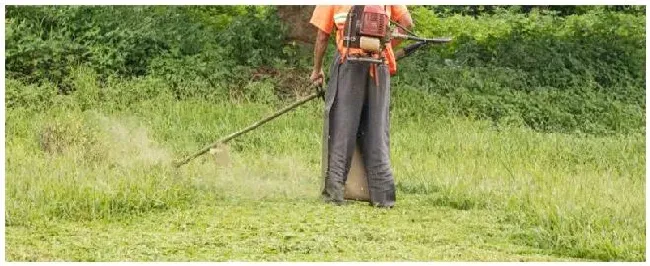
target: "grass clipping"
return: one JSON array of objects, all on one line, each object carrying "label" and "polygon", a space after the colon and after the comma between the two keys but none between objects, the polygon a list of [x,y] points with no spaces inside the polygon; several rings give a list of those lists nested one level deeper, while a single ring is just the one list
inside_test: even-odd
[{"label": "grass clipping", "polygon": [[202,200],[208,201],[241,199],[260,200],[314,197],[317,193],[318,183],[311,169],[292,156],[276,156],[252,153],[231,153],[227,146],[219,146],[212,150],[213,155],[207,154],[180,169],[173,166],[173,153],[165,145],[155,141],[141,121],[127,117],[113,117],[93,112],[62,112],[34,123],[40,130],[36,132],[40,152],[35,155],[23,149],[32,145],[33,139],[22,139],[7,146],[12,159],[8,164],[7,177],[7,199],[9,203],[10,224],[18,224],[50,217],[78,220],[105,218],[179,206]]},{"label": "grass clipping", "polygon": [[87,113],[83,116],[67,115],[63,117],[56,117],[44,124],[39,135],[39,143],[41,150],[48,154],[75,160],[83,164],[112,164],[124,167],[130,167],[147,165],[166,164],[171,163],[171,154],[151,140],[145,127],[139,125],[135,119],[110,117],[96,113]]},{"label": "grass clipping", "polygon": [[141,126],[137,126],[136,121],[132,119],[119,119],[103,116],[99,116],[99,121],[105,131],[109,133],[109,141],[111,148],[107,150],[110,158],[119,165],[125,167],[131,167],[135,164],[146,165],[167,164],[171,164],[172,160],[172,156],[167,150],[161,147],[151,139],[145,127]]}]

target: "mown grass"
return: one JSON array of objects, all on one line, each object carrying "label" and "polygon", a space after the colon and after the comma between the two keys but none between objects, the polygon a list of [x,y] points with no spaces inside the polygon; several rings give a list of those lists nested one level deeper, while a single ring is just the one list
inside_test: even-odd
[{"label": "mown grass", "polygon": [[114,221],[45,222],[43,226],[29,227],[16,226],[7,231],[7,256],[13,260],[124,261],[435,261],[580,261],[580,259],[553,256],[548,250],[519,245],[508,240],[508,234],[517,227],[497,221],[498,216],[489,210],[460,211],[440,206],[423,206],[417,196],[407,195],[401,197],[400,210],[389,211],[373,209],[364,204],[355,204],[339,207],[324,205],[313,199],[284,200],[280,199],[260,201],[229,198],[212,204],[196,204],[192,208],[174,209],[162,213],[155,213]]},{"label": "mown grass", "polygon": [[[100,90],[93,89],[62,97],[55,107],[40,112],[17,108],[8,109],[6,119],[6,197],[7,253],[10,260],[314,260],[321,255],[332,260],[518,260],[522,252],[599,260],[645,261],[645,139],[643,135],[615,135],[604,137],[581,135],[540,133],[521,127],[497,126],[490,122],[447,116],[436,110],[437,98],[409,89],[394,91],[392,111],[392,161],[399,191],[398,208],[381,214],[362,204],[338,210],[317,201],[320,184],[320,145],[322,102],[312,102],[228,144],[229,151],[217,165],[213,157],[203,156],[179,169],[171,167],[171,161],[195,150],[225,134],[246,126],[274,110],[279,103],[262,104],[253,102],[228,103],[199,100],[175,101],[164,95],[134,102],[128,107],[117,108],[110,102],[88,105]],[[137,223],[141,218],[146,220],[150,230],[166,230],[167,223],[156,224],[159,219],[172,223],[185,221],[194,235],[206,234],[207,243],[221,243],[216,255],[209,255],[210,249],[174,252],[164,234],[141,236],[147,247],[121,247],[122,252],[101,254],[92,251],[88,237],[108,227],[126,237],[132,231],[143,230],[141,226],[119,226],[124,223]],[[72,238],[57,242],[42,230],[77,230],[79,226],[87,226],[88,236],[79,242]],[[429,219],[436,219],[445,226],[455,226],[445,243],[430,241],[416,249],[428,237],[444,236]],[[289,221],[292,226],[315,228],[307,231],[283,226],[292,237],[275,236],[277,221]],[[491,241],[501,243],[491,248],[510,255],[477,252]],[[241,234],[263,231],[271,235],[261,238],[247,238]],[[73,252],[52,248],[55,242],[62,247],[86,247]],[[195,226],[202,221],[217,231],[204,232]],[[347,218],[333,218],[343,212],[356,219],[347,228]],[[470,231],[470,224],[498,229]],[[159,247],[173,253],[148,255]],[[373,239],[345,238],[354,232]],[[315,241],[313,246],[291,241],[294,239]],[[119,247],[121,243],[94,235]],[[524,259],[554,260],[551,256]],[[467,240],[470,235],[480,238],[482,242]],[[227,216],[210,213],[215,210],[225,211]],[[528,246],[524,251],[514,251],[521,245]],[[472,219],[452,220],[455,215]],[[182,218],[174,218],[174,213],[184,213]],[[393,243],[380,248],[384,241]]]}]

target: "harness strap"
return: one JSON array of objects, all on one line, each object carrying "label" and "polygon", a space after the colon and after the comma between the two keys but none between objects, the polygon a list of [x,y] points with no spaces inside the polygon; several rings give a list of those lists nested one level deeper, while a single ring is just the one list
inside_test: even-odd
[{"label": "harness strap", "polygon": [[[339,47],[340,60],[340,64],[346,61],[350,53],[350,49],[349,47],[341,46],[343,47]],[[378,79],[378,72],[376,64],[372,63],[374,64],[370,64],[370,69],[369,73],[375,82],[376,86],[378,87],[379,80]],[[390,18],[390,14],[387,8],[387,5],[384,5],[384,8],[385,12],[388,17],[389,20]],[[386,52],[385,50],[380,52],[382,56],[382,58],[386,59]],[[353,55],[356,54],[365,54],[363,53],[353,53]],[[377,57],[375,56],[375,58],[379,58]]]}]

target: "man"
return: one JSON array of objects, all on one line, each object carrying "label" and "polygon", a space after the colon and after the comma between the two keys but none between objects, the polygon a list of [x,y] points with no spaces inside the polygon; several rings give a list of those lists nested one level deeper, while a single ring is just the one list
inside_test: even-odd
[{"label": "man", "polygon": [[[348,54],[343,44],[343,30],[347,16],[352,6],[317,6],[314,11],[310,23],[318,29],[315,45],[313,71],[310,78],[315,85],[322,85],[324,78],[322,65],[330,34],[336,29],[337,52],[329,71],[330,77],[325,96],[325,117],[324,132],[325,136],[323,146],[324,152],[323,171],[325,182],[322,195],[326,201],[340,204],[344,203],[344,189],[353,153],[358,141],[366,170],[371,204],[378,207],[393,207],[395,203],[395,186],[389,158],[389,116],[390,76],[396,73],[395,56],[392,47],[399,45],[399,40],[392,40],[383,51],[385,59],[383,64],[374,64],[348,61],[342,56]],[[390,19],[410,29],[413,23],[406,6],[383,6]]]}]

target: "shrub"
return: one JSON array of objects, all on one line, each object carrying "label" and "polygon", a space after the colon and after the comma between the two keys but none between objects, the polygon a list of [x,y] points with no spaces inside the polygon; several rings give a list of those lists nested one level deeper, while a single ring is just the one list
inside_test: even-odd
[{"label": "shrub", "polygon": [[[401,61],[392,87],[421,89],[446,103],[448,114],[457,114],[491,120],[495,123],[521,123],[541,131],[580,132],[606,134],[644,131],[645,88],[645,16],[642,7],[553,7],[535,8],[514,6],[505,8],[491,6],[463,8],[410,6],[417,30],[423,36],[454,36],[452,43],[417,52],[415,57]],[[51,100],[53,91],[65,94],[81,89],[76,98],[84,110],[107,97],[128,105],[137,101],[156,98],[160,91],[143,88],[106,88],[111,80],[149,80],[164,88],[162,94],[180,99],[197,98],[215,102],[246,95],[253,76],[261,73],[277,81],[285,77],[271,73],[310,66],[311,50],[285,42],[285,28],[280,22],[273,7],[263,6],[165,7],[106,7],[73,6],[69,7],[8,7],[6,38],[7,77],[12,80],[7,92],[8,106],[37,106],[43,100],[42,108],[59,101]],[[96,82],[82,82],[79,69],[92,73]],[[28,85],[26,91],[16,91],[17,84]],[[269,103],[269,97],[246,97]],[[334,49],[331,44],[326,58],[328,63]]]},{"label": "shrub", "polygon": [[525,125],[540,131],[563,132],[583,132],[597,134],[606,134],[644,131],[645,96],[644,92],[645,52],[644,16],[593,9],[584,14],[561,17],[551,12],[534,11],[529,14],[518,13],[511,10],[496,10],[491,14],[483,14],[476,18],[458,15],[437,19],[435,12],[425,8],[413,8],[417,28],[425,35],[452,35],[455,39],[452,44],[418,52],[415,59],[408,59],[400,63],[397,88],[404,86],[415,87],[450,99],[455,113],[491,120],[497,123],[504,120],[524,121]]}]

